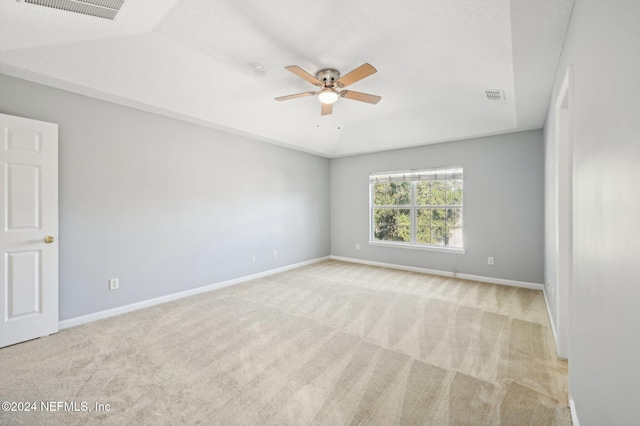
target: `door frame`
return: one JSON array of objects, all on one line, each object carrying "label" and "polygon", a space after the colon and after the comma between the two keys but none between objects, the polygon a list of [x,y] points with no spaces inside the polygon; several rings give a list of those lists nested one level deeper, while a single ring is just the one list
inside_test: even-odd
[{"label": "door frame", "polygon": [[573,150],[573,93],[572,89],[573,73],[573,67],[569,66],[567,70],[555,104],[556,176],[556,239],[555,243],[556,281],[555,301],[556,313],[556,343],[558,356],[568,360],[570,356],[570,308],[573,291]]}]

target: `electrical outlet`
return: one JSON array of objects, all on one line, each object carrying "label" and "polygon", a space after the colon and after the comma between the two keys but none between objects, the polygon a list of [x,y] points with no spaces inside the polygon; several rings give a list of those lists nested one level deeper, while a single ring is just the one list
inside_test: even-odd
[{"label": "electrical outlet", "polygon": [[490,265],[494,265],[494,258],[492,257],[488,257],[488,264]]},{"label": "electrical outlet", "polygon": [[119,289],[119,280],[118,278],[114,278],[109,280],[109,290],[115,290]]},{"label": "electrical outlet", "polygon": [[359,250],[360,248],[360,244],[358,243],[356,243],[356,250]]},{"label": "electrical outlet", "polygon": [[256,260],[256,256],[254,253],[251,257],[251,262],[255,262]]},{"label": "electrical outlet", "polygon": [[275,250],[273,252],[273,257],[274,259],[278,257],[278,252],[279,251]]}]

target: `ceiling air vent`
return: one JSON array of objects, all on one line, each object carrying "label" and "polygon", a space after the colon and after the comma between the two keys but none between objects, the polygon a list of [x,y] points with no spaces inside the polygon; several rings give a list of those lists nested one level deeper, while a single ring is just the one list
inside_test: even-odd
[{"label": "ceiling air vent", "polygon": [[26,3],[43,6],[66,11],[102,18],[113,20],[124,2],[124,0],[22,0]]},{"label": "ceiling air vent", "polygon": [[485,93],[488,100],[497,101],[501,101],[505,100],[504,93],[502,90],[485,90]]}]

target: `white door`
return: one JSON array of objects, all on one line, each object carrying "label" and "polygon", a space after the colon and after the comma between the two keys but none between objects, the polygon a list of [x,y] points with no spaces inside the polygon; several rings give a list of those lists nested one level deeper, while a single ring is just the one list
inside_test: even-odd
[{"label": "white door", "polygon": [[58,332],[58,245],[57,241],[58,221],[58,125],[0,114],[0,161],[2,168],[0,175],[0,185],[2,192],[0,215],[1,232],[0,237],[0,279],[2,283],[0,294],[0,347],[6,346]]}]

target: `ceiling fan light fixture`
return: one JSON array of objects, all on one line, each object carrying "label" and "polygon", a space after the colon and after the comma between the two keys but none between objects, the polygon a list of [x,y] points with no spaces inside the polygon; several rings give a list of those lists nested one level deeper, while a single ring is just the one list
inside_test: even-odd
[{"label": "ceiling fan light fixture", "polygon": [[337,91],[332,88],[325,88],[319,92],[318,97],[321,103],[326,104],[331,104],[335,103],[338,99],[339,98],[339,94]]}]

